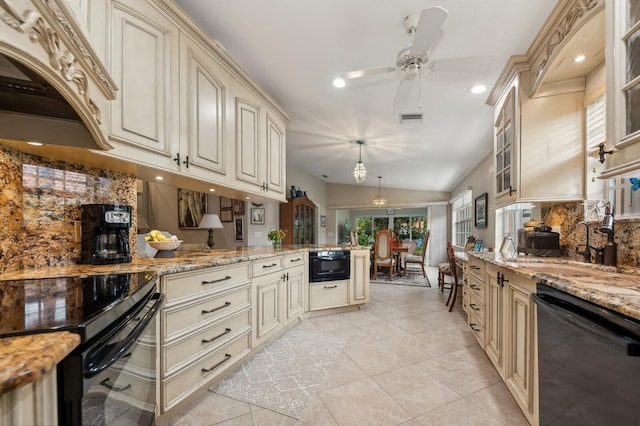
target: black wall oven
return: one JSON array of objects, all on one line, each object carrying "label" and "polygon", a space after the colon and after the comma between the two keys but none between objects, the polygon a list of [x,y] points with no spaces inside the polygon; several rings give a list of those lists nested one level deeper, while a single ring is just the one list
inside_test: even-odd
[{"label": "black wall oven", "polygon": [[69,331],[80,335],[80,345],[57,365],[58,395],[58,423],[65,425],[95,425],[120,424],[151,425],[155,421],[156,335],[156,315],[163,302],[163,296],[156,292],[157,275],[150,273],[119,273],[97,275],[4,281],[0,282],[0,300],[9,297],[15,302],[0,311],[0,337],[56,331]]},{"label": "black wall oven", "polygon": [[350,250],[329,250],[327,251],[311,251],[309,254],[309,282],[321,282],[343,280],[350,278]]}]

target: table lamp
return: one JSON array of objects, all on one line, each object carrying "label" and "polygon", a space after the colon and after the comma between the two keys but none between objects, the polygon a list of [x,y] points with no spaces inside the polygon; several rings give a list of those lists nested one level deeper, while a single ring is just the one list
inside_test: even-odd
[{"label": "table lamp", "polygon": [[211,249],[214,245],[214,229],[218,228],[219,229],[224,228],[217,214],[204,214],[199,224],[198,228],[203,229],[208,229],[209,232],[208,237],[206,244]]}]

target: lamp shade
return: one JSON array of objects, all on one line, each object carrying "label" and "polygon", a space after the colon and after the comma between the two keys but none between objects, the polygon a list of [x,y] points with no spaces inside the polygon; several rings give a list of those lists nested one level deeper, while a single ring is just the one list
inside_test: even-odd
[{"label": "lamp shade", "polygon": [[199,224],[198,228],[207,229],[212,229],[223,228],[220,218],[215,214],[204,214]]}]

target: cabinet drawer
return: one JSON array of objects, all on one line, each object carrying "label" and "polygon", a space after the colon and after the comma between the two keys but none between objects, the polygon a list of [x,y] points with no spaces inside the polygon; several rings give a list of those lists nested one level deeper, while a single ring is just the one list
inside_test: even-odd
[{"label": "cabinet drawer", "polygon": [[188,272],[167,275],[162,278],[161,291],[166,295],[166,304],[169,305],[179,299],[201,297],[205,295],[214,293],[228,287],[248,282],[250,278],[249,274],[250,262],[246,262],[230,266],[223,266]]},{"label": "cabinet drawer", "polygon": [[485,307],[484,303],[478,300],[476,296],[471,292],[468,299],[469,303],[469,312],[473,312],[477,320],[481,325],[485,325]]},{"label": "cabinet drawer", "polygon": [[480,302],[484,302],[485,296],[485,288],[484,281],[472,275],[469,278],[469,283],[468,290],[470,295],[474,295]]},{"label": "cabinet drawer", "polygon": [[474,336],[483,350],[485,349],[485,326],[480,323],[479,319],[475,316],[475,311],[471,310],[471,314],[468,317],[468,324]]},{"label": "cabinet drawer", "polygon": [[178,366],[185,363],[203,353],[211,351],[232,339],[239,334],[247,331],[251,325],[251,310],[247,308],[231,317],[215,324],[202,329],[193,334],[170,344],[164,345],[162,353],[163,359],[163,375],[167,376]]},{"label": "cabinet drawer", "polygon": [[282,256],[274,256],[268,258],[252,261],[252,267],[253,277],[256,277],[279,271],[283,269],[282,264]]},{"label": "cabinet drawer", "polygon": [[316,310],[344,306],[348,305],[348,287],[349,281],[334,281],[330,282],[320,283],[310,285],[310,310]]},{"label": "cabinet drawer", "polygon": [[218,294],[190,303],[164,309],[161,314],[161,329],[163,332],[162,338],[164,343],[180,334],[186,334],[189,330],[197,329],[245,308],[249,307],[251,302],[251,286],[247,285],[240,288]]},{"label": "cabinet drawer", "polygon": [[308,252],[298,252],[300,253],[286,255],[283,257],[283,261],[282,263],[284,268],[296,267],[297,266],[302,266],[306,264],[306,259],[308,255]]},{"label": "cabinet drawer", "polygon": [[203,386],[207,386],[215,377],[227,370],[246,355],[249,351],[251,338],[250,332],[240,336],[215,352],[207,355],[171,378],[162,380],[161,390],[162,392],[161,399],[164,412]]},{"label": "cabinet drawer", "polygon": [[469,263],[468,267],[469,275],[477,277],[479,280],[484,281],[485,271],[485,263],[483,260],[471,257],[469,259]]}]

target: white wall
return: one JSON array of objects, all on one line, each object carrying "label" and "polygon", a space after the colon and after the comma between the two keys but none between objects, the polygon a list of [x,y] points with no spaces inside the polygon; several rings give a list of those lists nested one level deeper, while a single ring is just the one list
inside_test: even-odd
[{"label": "white wall", "polygon": [[[474,199],[484,193],[488,193],[487,220],[487,227],[480,229],[474,227],[472,235],[478,239],[483,239],[485,247],[495,247],[495,208],[494,201],[493,168],[493,153],[491,152],[455,187],[451,194],[451,200],[469,188],[472,190],[472,198]],[[449,239],[451,239],[451,220],[449,222]],[[448,216],[451,217],[451,211]],[[451,206],[449,204],[449,211]]]}]

